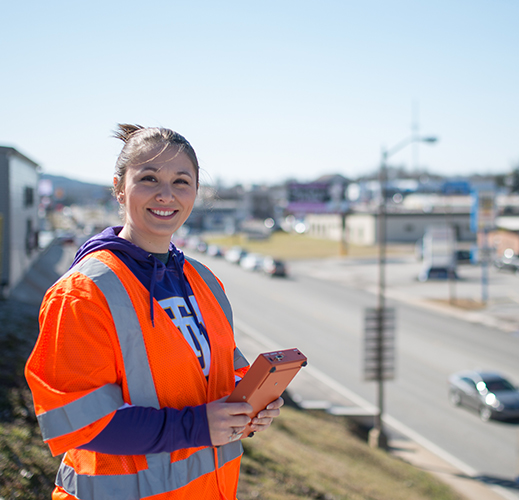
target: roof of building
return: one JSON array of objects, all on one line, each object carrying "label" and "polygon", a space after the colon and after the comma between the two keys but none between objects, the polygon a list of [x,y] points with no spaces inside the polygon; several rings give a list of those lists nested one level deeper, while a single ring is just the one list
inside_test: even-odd
[{"label": "roof of building", "polygon": [[4,146],[0,146],[0,154],[10,155],[14,155],[20,158],[29,163],[36,168],[38,168],[39,164],[29,158],[20,152],[16,149],[12,147]]}]

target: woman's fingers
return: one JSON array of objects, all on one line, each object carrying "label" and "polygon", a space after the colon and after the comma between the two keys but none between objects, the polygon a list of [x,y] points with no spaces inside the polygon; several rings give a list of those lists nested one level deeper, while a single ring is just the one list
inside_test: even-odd
[{"label": "woman's fingers", "polygon": [[257,416],[252,419],[251,426],[252,430],[260,432],[266,430],[271,424],[274,418],[280,415],[280,409],[283,405],[285,401],[281,397],[271,403],[263,410],[259,412]]},{"label": "woman's fingers", "polygon": [[251,420],[247,413],[252,412],[252,406],[247,403],[225,403],[226,398],[206,404],[207,415],[211,440],[212,444],[216,446],[224,444],[235,439],[237,435],[241,433]]}]

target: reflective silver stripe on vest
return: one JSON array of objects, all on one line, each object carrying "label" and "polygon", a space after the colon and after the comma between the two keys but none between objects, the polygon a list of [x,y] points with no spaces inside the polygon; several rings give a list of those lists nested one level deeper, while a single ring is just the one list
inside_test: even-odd
[{"label": "reflective silver stripe on vest", "polygon": [[44,441],[67,434],[82,428],[94,422],[116,410],[124,403],[120,386],[113,384],[108,384],[91,392],[84,396],[61,407],[46,412],[37,416]]},{"label": "reflective silver stripe on vest", "polygon": [[247,360],[241,351],[236,347],[234,351],[234,368],[235,370],[248,366],[249,364]]},{"label": "reflective silver stripe on vest", "polygon": [[[135,500],[171,491],[182,487],[201,476],[214,471],[214,448],[205,448],[198,451],[184,460],[165,464],[159,468],[151,468],[140,471],[136,474],[109,475],[89,476],[76,474],[73,468],[62,463],[56,479],[56,484],[64,489],[67,493],[83,500],[111,500],[116,499]],[[237,441],[218,448],[218,461],[219,467],[239,457],[242,452],[241,442]]]},{"label": "reflective silver stripe on vest", "polygon": [[[192,258],[185,256],[185,258],[195,269],[199,274],[210,289],[218,302],[233,329],[233,315],[232,308],[225,292],[216,278],[211,271],[198,261]],[[238,348],[235,348],[234,355],[234,369],[236,370],[245,367],[249,365],[248,361]]]},{"label": "reflective silver stripe on vest", "polygon": [[232,308],[228,299],[222,287],[212,272],[201,263],[195,259],[185,256],[185,258],[195,269],[199,274],[210,289],[225,314],[232,329],[234,330]]},{"label": "reflective silver stripe on vest", "polygon": [[128,387],[132,404],[147,407],[160,408],[147,356],[144,340],[137,315],[130,298],[123,284],[114,272],[105,264],[93,257],[80,263],[75,270],[91,279],[102,292],[108,304],[116,329],[123,357]]},{"label": "reflective silver stripe on vest", "polygon": [[[186,485],[200,476],[215,471],[214,448],[203,448],[183,460],[171,463],[171,453],[146,454],[148,468],[135,474],[107,475],[97,475],[93,476],[77,474],[73,468],[62,463],[56,479],[56,484],[72,495],[83,500],[111,500],[115,498],[138,499],[171,491]],[[105,264],[94,258],[90,258],[74,267],[70,272],[78,272],[90,278],[103,293],[108,304],[116,329],[122,353],[131,401],[134,405],[160,408],[148,360],[143,336],[135,309],[124,286],[115,273]],[[217,448],[219,467],[239,457],[243,452],[241,440]],[[213,276],[219,290],[224,291]],[[208,284],[216,298],[212,283]]]}]

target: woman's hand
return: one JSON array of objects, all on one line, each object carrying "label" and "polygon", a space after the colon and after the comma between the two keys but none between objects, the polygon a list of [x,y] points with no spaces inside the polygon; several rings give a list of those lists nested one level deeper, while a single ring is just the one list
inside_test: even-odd
[{"label": "woman's hand", "polygon": [[225,403],[226,397],[221,399],[207,404],[206,408],[211,440],[213,446],[220,446],[232,441],[238,435],[242,432],[249,423],[251,424],[250,428],[252,432],[260,432],[266,430],[271,424],[274,418],[280,415],[280,409],[283,405],[285,401],[281,397],[271,403],[255,417],[251,420],[247,413],[251,413],[253,409],[249,403]]},{"label": "woman's hand", "polygon": [[280,409],[283,405],[285,400],[281,397],[276,400],[268,405],[265,409],[259,412],[257,416],[252,419],[251,426],[252,431],[256,432],[260,432],[266,430],[271,424],[274,418],[280,415]]},{"label": "woman's hand", "polygon": [[219,446],[228,443],[233,440],[234,436],[241,433],[250,422],[251,420],[247,413],[251,413],[253,409],[249,403],[225,403],[226,397],[212,402],[206,405],[207,416],[211,440],[213,446]]}]

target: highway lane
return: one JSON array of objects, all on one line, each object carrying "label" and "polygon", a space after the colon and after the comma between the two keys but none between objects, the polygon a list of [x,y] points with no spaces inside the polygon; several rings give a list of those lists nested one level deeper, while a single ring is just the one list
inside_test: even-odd
[{"label": "highway lane", "polygon": [[[388,305],[397,307],[397,378],[386,384],[386,413],[420,434],[466,464],[480,475],[506,481],[518,476],[518,426],[496,422],[482,423],[476,413],[451,406],[447,398],[446,377],[454,371],[477,366],[500,369],[517,381],[519,377],[518,357],[519,339],[511,334],[444,315],[437,312],[389,300]],[[273,279],[243,270],[220,259],[196,255],[202,262],[206,262],[223,281],[233,306],[236,317],[245,322],[283,348],[298,347],[307,355],[312,365],[372,403],[376,402],[376,389],[374,383],[362,381],[362,344],[364,308],[376,305],[375,295],[366,291],[347,286],[343,283],[313,278],[297,272],[291,279]]]},{"label": "highway lane", "polygon": [[498,478],[510,479],[518,476],[517,426],[493,421],[486,423],[482,422],[477,414],[465,409],[452,407],[448,401],[446,380],[449,374],[460,369],[478,367],[499,369],[519,380],[517,372],[517,339],[500,331],[458,320],[425,310],[420,310],[399,303],[398,308],[399,316],[398,331],[399,343],[398,376],[396,380],[388,384],[387,397],[387,412],[464,462],[481,474]]}]

